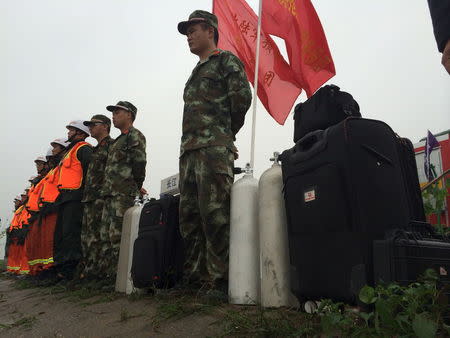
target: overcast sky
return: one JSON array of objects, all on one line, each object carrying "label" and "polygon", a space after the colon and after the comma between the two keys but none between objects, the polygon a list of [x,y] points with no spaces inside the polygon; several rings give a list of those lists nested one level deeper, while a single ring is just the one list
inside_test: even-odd
[{"label": "overcast sky", "polygon": [[[159,196],[161,179],[178,172],[178,161],[183,103],[182,96],[184,85],[197,61],[197,57],[190,54],[185,37],[177,32],[176,25],[196,9],[212,10],[212,0],[181,1],[115,0],[39,0],[0,0],[0,93],[1,113],[0,154],[1,164],[0,216],[4,222],[11,217],[12,199],[26,187],[28,178],[35,174],[34,159],[48,150],[50,140],[66,135],[65,125],[72,119],[89,119],[93,114],[102,113],[109,115],[104,106],[128,99],[139,108],[135,125],[147,137],[147,176],[144,186],[152,196]],[[450,78],[440,63],[440,55],[437,50],[426,0],[397,0],[359,1],[314,0],[314,4],[324,28],[338,74],[329,81],[351,93],[359,101],[363,116],[385,121],[399,134],[416,142],[430,130],[435,133],[450,128]],[[292,147],[293,121],[291,114],[284,126],[279,126],[259,104],[257,118],[256,149],[256,177],[271,165],[268,160],[272,152]],[[238,136],[237,145],[241,157],[235,165],[243,166],[249,159],[251,117],[249,112],[243,129]],[[247,1],[256,10],[257,0]],[[117,136],[119,131],[113,130],[112,135]]]}]

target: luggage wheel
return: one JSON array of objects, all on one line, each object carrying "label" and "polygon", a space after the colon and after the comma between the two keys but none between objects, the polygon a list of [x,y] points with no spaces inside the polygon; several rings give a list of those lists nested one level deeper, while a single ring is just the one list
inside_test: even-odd
[{"label": "luggage wheel", "polygon": [[320,305],[320,301],[313,301],[309,300],[304,303],[303,307],[306,313],[312,314],[317,312],[318,309]]}]

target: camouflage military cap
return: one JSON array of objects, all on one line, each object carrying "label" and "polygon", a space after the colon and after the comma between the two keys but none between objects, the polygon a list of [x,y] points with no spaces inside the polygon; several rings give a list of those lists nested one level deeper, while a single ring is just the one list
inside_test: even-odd
[{"label": "camouflage military cap", "polygon": [[90,121],[84,121],[83,124],[87,126],[89,126],[96,123],[103,123],[109,126],[111,126],[111,120],[106,116],[101,114],[97,114],[93,116]]},{"label": "camouflage military cap", "polygon": [[113,112],[116,110],[121,109],[131,112],[135,117],[137,113],[137,108],[131,103],[127,101],[120,101],[115,105],[110,105],[106,107],[107,110]]},{"label": "camouflage military cap", "polygon": [[217,17],[213,14],[209,12],[201,10],[197,10],[190,14],[188,21],[183,21],[178,24],[178,30],[181,34],[185,35],[187,34],[187,30],[190,25],[204,22],[208,24],[217,30],[218,28],[218,21]]}]

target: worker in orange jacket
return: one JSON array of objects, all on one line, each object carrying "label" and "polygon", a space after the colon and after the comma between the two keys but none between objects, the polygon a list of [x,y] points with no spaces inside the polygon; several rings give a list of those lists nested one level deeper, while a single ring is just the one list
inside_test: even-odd
[{"label": "worker in orange jacket", "polygon": [[88,127],[84,125],[82,120],[77,120],[69,123],[66,127],[68,130],[68,139],[69,145],[64,156],[59,164],[58,173],[58,182],[57,186],[60,192],[55,202],[58,209],[57,221],[54,236],[54,261],[57,274],[59,278],[68,280],[72,279],[75,269],[81,257],[81,230],[83,210],[83,206],[81,202],[83,196],[85,177],[92,153],[92,146],[84,140],[90,135]]},{"label": "worker in orange jacket", "polygon": [[55,202],[60,192],[58,188],[59,168],[59,163],[66,150],[70,143],[67,142],[67,138],[58,138],[50,143],[51,147],[46,156],[49,169],[48,173],[42,180],[42,188],[39,201],[40,219],[39,231],[37,235],[37,240],[40,244],[35,257],[35,261],[36,269],[39,270],[39,279],[42,280],[42,285],[54,283],[56,275],[54,268],[54,235],[57,218],[57,209]]}]

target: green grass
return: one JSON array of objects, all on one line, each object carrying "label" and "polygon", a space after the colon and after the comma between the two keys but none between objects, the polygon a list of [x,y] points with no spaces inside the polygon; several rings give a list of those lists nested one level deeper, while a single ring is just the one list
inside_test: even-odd
[{"label": "green grass", "polygon": [[152,323],[154,330],[158,330],[161,324],[166,321],[174,321],[196,314],[212,313],[215,309],[224,304],[223,298],[214,294],[195,292],[193,290],[171,291],[172,290],[166,291],[162,290],[153,297],[156,304],[156,313],[152,318]]},{"label": "green grass", "polygon": [[95,283],[89,283],[73,282],[65,284],[66,283],[59,283],[49,286],[40,286],[31,279],[27,278],[25,279],[15,280],[12,284],[13,287],[20,290],[27,289],[36,289],[38,293],[45,295],[54,295],[60,300],[65,300],[76,303],[79,303],[84,306],[101,303],[110,302],[122,296],[119,294],[114,292],[112,288],[104,285],[99,285]]},{"label": "green grass", "polygon": [[15,321],[14,323],[10,324],[0,324],[0,328],[3,329],[9,330],[10,329],[18,327],[21,327],[27,330],[30,330],[35,322],[37,321],[37,318],[34,316],[30,316],[26,317],[23,317]]},{"label": "green grass", "polygon": [[288,309],[265,309],[259,306],[254,307],[244,306],[246,307],[230,306],[225,308],[221,309],[222,318],[218,322],[222,330],[221,337],[232,336],[273,337],[290,337],[307,336],[317,334],[317,325],[312,315]]},{"label": "green grass", "polygon": [[120,322],[125,322],[131,319],[140,317],[144,316],[144,312],[133,314],[130,313],[126,308],[122,308],[120,314]]}]

